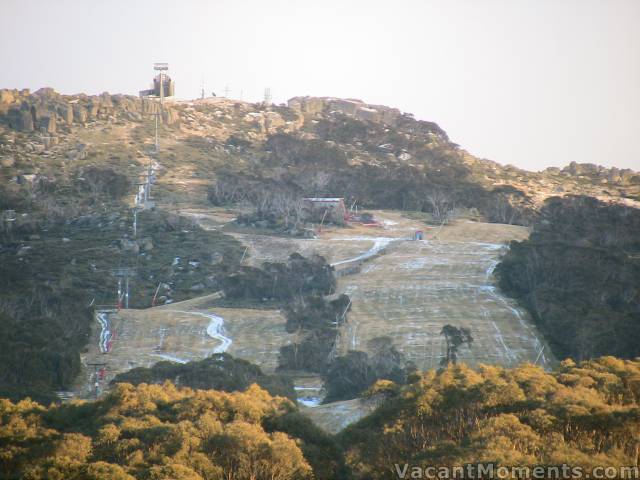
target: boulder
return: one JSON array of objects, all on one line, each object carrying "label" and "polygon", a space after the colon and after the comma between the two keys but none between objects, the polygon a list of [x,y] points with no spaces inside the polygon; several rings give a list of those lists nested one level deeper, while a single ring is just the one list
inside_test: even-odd
[{"label": "boulder", "polygon": [[376,122],[380,121],[382,117],[379,111],[375,109],[367,107],[358,107],[355,113],[356,118],[366,121]]},{"label": "boulder", "polygon": [[152,240],[150,237],[146,237],[139,240],[138,239],[138,244],[140,248],[144,251],[149,251],[153,249],[154,245]]},{"label": "boulder", "polygon": [[126,251],[131,252],[136,254],[140,252],[140,248],[137,242],[133,240],[126,238],[124,238],[120,240],[120,248],[122,251]]},{"label": "boulder", "polygon": [[145,114],[152,114],[159,113],[160,111],[160,107],[158,102],[148,99],[146,99],[146,98],[142,100],[142,113]]},{"label": "boulder", "polygon": [[224,258],[223,254],[219,252],[214,252],[211,256],[211,264],[214,265],[220,264],[223,262]]},{"label": "boulder", "polygon": [[179,115],[177,111],[173,109],[165,108],[162,113],[163,123],[167,125],[172,125],[178,123],[180,119]]},{"label": "boulder", "polygon": [[100,109],[100,104],[96,101],[94,101],[88,105],[87,110],[89,120],[94,120],[98,118],[98,114]]},{"label": "boulder", "polygon": [[31,112],[24,110],[20,110],[18,119],[16,129],[25,132],[30,132],[34,130],[33,117]]},{"label": "boulder", "polygon": [[358,100],[342,99],[329,99],[328,107],[331,111],[336,110],[346,114],[354,115],[359,108],[363,106],[363,102]]},{"label": "boulder", "polygon": [[69,105],[60,105],[57,109],[57,113],[60,117],[67,125],[71,125],[73,122],[74,115],[73,114],[73,110],[71,106]]},{"label": "boulder", "polygon": [[127,118],[132,121],[141,121],[143,118],[141,114],[137,112],[133,111],[128,111],[124,113],[126,117]]},{"label": "boulder", "polygon": [[5,168],[10,168],[14,166],[15,164],[15,158],[11,157],[4,157],[0,159],[0,165]]},{"label": "boulder", "polygon": [[50,112],[46,115],[43,115],[39,118],[38,123],[39,128],[46,131],[48,133],[55,133],[57,128],[57,116],[54,112]]},{"label": "boulder", "polygon": [[87,123],[88,115],[87,109],[84,106],[80,105],[74,105],[73,110],[73,120],[78,123],[83,124]]},{"label": "boulder", "polygon": [[0,104],[10,104],[14,103],[15,99],[15,97],[13,91],[6,89],[1,89],[0,92]]},{"label": "boulder", "polygon": [[34,95],[39,97],[44,101],[49,100],[53,100],[58,97],[59,97],[59,93],[56,92],[53,88],[49,87],[44,87],[34,92]]},{"label": "boulder", "polygon": [[276,112],[269,111],[264,113],[264,128],[267,133],[275,133],[276,129],[285,125],[284,119]]},{"label": "boulder", "polygon": [[322,112],[325,106],[323,98],[313,97],[294,97],[288,101],[288,107],[298,112],[305,114],[309,114],[313,115]]}]

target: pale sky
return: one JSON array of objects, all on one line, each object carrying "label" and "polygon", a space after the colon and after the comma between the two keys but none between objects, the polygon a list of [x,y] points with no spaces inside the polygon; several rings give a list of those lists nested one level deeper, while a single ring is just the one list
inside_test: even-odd
[{"label": "pale sky", "polygon": [[474,155],[532,170],[565,165],[572,161],[640,169],[640,0],[289,0],[159,0],[149,1],[127,0],[2,0],[3,23],[0,32],[0,88],[37,88],[48,85],[63,93],[134,93],[149,86],[153,75],[152,62],[169,62],[179,98],[198,98],[203,77],[206,91],[221,95],[228,84],[230,97],[261,101],[266,86],[277,104],[297,95],[349,97],[396,107],[421,119],[437,122],[453,140]]}]

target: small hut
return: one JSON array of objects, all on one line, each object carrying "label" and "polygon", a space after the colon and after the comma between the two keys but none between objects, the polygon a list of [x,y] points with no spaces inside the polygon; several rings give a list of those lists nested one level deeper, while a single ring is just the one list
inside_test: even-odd
[{"label": "small hut", "polygon": [[314,217],[324,218],[335,223],[343,223],[349,221],[349,213],[345,205],[343,198],[329,198],[313,197],[313,198],[304,198],[304,207],[309,212],[311,217],[316,218]]}]

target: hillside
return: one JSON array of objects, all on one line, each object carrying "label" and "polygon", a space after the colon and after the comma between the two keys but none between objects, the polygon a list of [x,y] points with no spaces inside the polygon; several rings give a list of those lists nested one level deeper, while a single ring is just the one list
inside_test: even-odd
[{"label": "hillside", "polygon": [[[510,288],[501,276],[500,290],[492,274],[513,241],[525,242],[553,197],[589,196],[634,211],[640,204],[640,176],[635,172],[574,163],[562,169],[529,172],[475,157],[451,141],[442,127],[398,110],[351,99],[295,97],[285,105],[254,104],[222,98],[168,102],[162,112],[157,102],[124,95],[61,95],[50,89],[34,91],[0,90],[0,209],[2,213],[2,261],[0,394],[17,400],[29,395],[44,402],[71,397],[89,398],[110,391],[110,380],[135,368],[139,378],[179,380],[183,367],[168,368],[164,374],[148,369],[161,360],[182,364],[226,352],[261,368],[277,384],[293,386],[301,402],[316,407],[323,399],[347,401],[363,394],[376,379],[407,383],[413,371],[440,368],[457,359],[473,365],[489,363],[513,368],[526,361],[549,368],[573,350],[555,339],[548,321],[530,306],[530,293]],[[304,204],[304,197],[342,197],[352,219],[318,213]],[[131,269],[131,308],[118,310],[116,272],[120,268]],[[354,402],[335,404],[351,422],[371,409]],[[334,365],[343,365],[355,378],[331,378]],[[141,206],[140,191],[149,176],[152,197]],[[615,353],[609,347],[590,350],[579,358]],[[159,152],[154,149],[154,118],[159,118]],[[623,325],[635,332],[634,311],[629,311]],[[322,406],[316,418],[329,418],[330,404]],[[529,311],[523,310],[502,291],[515,296]],[[423,240],[412,241],[417,230],[423,232]],[[283,281],[294,271],[295,285]]]},{"label": "hillside", "polygon": [[[564,362],[557,371],[550,372],[528,365],[513,369],[486,366],[476,371],[463,366],[452,367],[439,373],[429,372],[381,406],[376,412],[347,429],[339,436],[355,478],[370,479],[400,478],[398,470],[408,472],[404,478],[426,478],[427,466],[464,466],[494,468],[493,475],[485,471],[483,478],[490,478],[502,470],[499,478],[529,478],[522,470],[509,470],[515,466],[532,468],[536,466],[555,467],[540,476],[546,478],[563,478],[555,472],[563,466],[578,467],[572,475],[598,475],[597,468],[628,466],[626,470],[617,470],[614,478],[637,478],[640,447],[637,442],[639,385],[638,361],[624,361],[606,357],[578,364],[571,361]],[[477,469],[471,472],[478,477]]]},{"label": "hillside", "polygon": [[[202,193],[219,178],[237,181],[240,189],[252,181],[271,182],[283,190],[296,193],[341,196],[364,207],[399,208],[411,210],[431,209],[426,198],[446,188],[455,205],[477,208],[487,216],[503,222],[527,220],[530,210],[540,206],[545,198],[556,195],[581,194],[629,203],[637,201],[640,194],[640,175],[629,170],[609,169],[575,162],[562,169],[551,168],[541,172],[530,172],[476,158],[453,143],[437,124],[420,120],[392,108],[333,98],[295,97],[286,106],[268,106],[218,98],[172,103],[164,110],[160,134],[163,153],[158,184],[161,201],[174,207],[182,200],[191,203],[204,200]],[[41,89],[36,92],[0,90],[0,139],[2,171],[10,186],[54,182],[52,188],[66,188],[80,177],[84,168],[107,165],[130,178],[138,177],[148,162],[147,153],[153,142],[153,115],[160,110],[156,102],[123,95],[59,95],[51,89]]]}]

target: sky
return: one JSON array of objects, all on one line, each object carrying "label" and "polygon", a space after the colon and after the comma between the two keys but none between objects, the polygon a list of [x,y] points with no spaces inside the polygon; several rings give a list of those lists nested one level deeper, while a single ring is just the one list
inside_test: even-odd
[{"label": "sky", "polygon": [[640,170],[640,0],[228,0],[109,0],[2,0],[3,26],[0,30],[0,88],[37,88],[49,86],[64,94],[108,92],[134,94],[150,86],[154,62],[168,62],[179,99],[199,98],[203,82],[205,91],[236,98],[251,101],[261,101],[268,86],[276,104],[301,95],[345,97],[396,107],[421,119],[437,122],[458,145],[477,156],[535,171],[576,161]]}]

